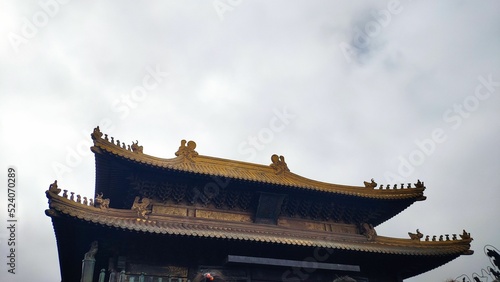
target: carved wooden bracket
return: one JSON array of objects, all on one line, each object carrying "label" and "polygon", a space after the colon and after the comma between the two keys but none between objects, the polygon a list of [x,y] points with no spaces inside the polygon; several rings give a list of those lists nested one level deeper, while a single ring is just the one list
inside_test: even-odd
[{"label": "carved wooden bracket", "polygon": [[372,224],[367,223],[364,223],[360,224],[360,230],[362,235],[366,236],[368,240],[373,240],[377,235],[377,233],[374,228]]},{"label": "carved wooden bracket", "polygon": [[131,208],[133,210],[137,212],[138,219],[139,218],[144,219],[148,219],[148,214],[152,213],[151,212],[151,199],[143,197],[141,201],[139,196],[136,196],[133,204]]}]

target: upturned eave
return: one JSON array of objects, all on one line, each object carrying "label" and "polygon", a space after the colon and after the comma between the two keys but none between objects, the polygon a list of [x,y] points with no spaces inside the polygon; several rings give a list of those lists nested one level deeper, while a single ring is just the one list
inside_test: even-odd
[{"label": "upturned eave", "polygon": [[105,227],[137,232],[162,234],[166,236],[185,236],[260,242],[310,247],[316,247],[351,251],[410,256],[457,256],[471,254],[470,245],[472,238],[468,236],[458,239],[439,241],[427,241],[387,237],[375,235],[368,238],[364,235],[335,233],[326,231],[299,230],[276,225],[220,221],[214,219],[179,216],[170,216],[151,213],[147,219],[139,218],[134,210],[107,208],[103,209],[77,202],[50,191],[45,191],[49,201],[49,207],[46,211],[47,216],[54,218],[64,218],[93,223]]},{"label": "upturned eave", "polygon": [[290,171],[283,157],[276,155],[271,156],[271,165],[264,165],[201,155],[193,149],[197,148],[195,142],[182,140],[181,145],[173,158],[161,158],[149,155],[143,153],[142,146],[138,146],[138,142],[128,146],[103,135],[97,127],[91,135],[94,143],[91,149],[95,154],[114,156],[143,166],[152,167],[172,171],[182,172],[247,181],[292,188],[365,198],[393,200],[406,200],[421,201],[427,199],[424,195],[425,187],[420,181],[414,184],[377,186],[374,182],[365,182],[363,186],[354,186],[329,183],[310,179],[296,174]]}]

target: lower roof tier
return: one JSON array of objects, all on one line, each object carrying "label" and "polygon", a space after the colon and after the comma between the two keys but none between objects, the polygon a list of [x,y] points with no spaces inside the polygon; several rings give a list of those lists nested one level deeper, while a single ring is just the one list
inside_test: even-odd
[{"label": "lower roof tier", "polygon": [[410,239],[391,238],[377,235],[374,229],[367,225],[364,232],[354,232],[344,231],[309,229],[297,229],[289,226],[220,220],[215,216],[185,216],[158,214],[152,213],[146,218],[140,216],[140,211],[128,209],[116,209],[105,207],[96,207],[76,202],[49,191],[45,192],[49,200],[49,209],[45,212],[52,218],[65,218],[92,223],[104,227],[145,233],[208,238],[267,243],[295,246],[314,247],[360,252],[410,256],[451,256],[456,257],[466,254],[471,254],[470,245],[472,239],[469,234],[465,232],[458,239],[455,234],[452,238],[440,236],[440,240],[421,240],[424,236],[417,230],[417,234],[410,234]]}]

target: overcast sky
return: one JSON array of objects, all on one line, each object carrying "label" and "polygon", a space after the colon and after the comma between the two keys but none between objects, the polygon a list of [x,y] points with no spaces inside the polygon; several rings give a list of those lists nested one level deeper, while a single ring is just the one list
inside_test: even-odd
[{"label": "overcast sky", "polygon": [[43,212],[48,206],[44,192],[56,178],[60,187],[88,197],[93,196],[95,171],[90,135],[95,126],[100,125],[103,132],[128,144],[135,140],[144,146],[144,153],[171,159],[183,139],[195,140],[199,154],[270,165],[272,154],[284,155],[290,171],[313,179],[340,184],[360,185],[372,178],[380,184],[425,181],[427,201],[417,203],[377,228],[378,235],[408,238],[407,232],[417,229],[427,235],[435,235],[472,232],[474,256],[463,256],[442,267],[408,280],[412,282],[442,281],[465,274],[470,276],[491,264],[482,250],[488,244],[500,248],[500,174],[500,1],[478,1],[336,1],[151,1],[138,3],[134,1],[11,1],[0,2],[0,161],[2,185],[0,225],[6,226],[6,191],[7,167],[14,166],[18,173],[17,280],[6,273],[7,229],[0,227],[2,263],[0,275],[2,281],[27,281],[35,275],[48,282],[60,280],[56,242],[51,221]]}]

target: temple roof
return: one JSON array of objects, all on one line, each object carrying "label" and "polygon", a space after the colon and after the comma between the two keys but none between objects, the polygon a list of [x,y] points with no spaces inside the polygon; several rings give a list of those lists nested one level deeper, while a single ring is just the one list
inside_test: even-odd
[{"label": "temple roof", "polygon": [[369,237],[359,234],[345,234],[314,230],[298,230],[276,225],[258,224],[247,224],[235,222],[227,222],[215,219],[207,218],[171,216],[151,214],[147,219],[138,218],[137,212],[130,210],[107,208],[103,209],[83,203],[67,198],[67,195],[59,196],[59,192],[47,191],[46,194],[49,200],[49,209],[45,211],[49,217],[66,217],[93,223],[105,227],[116,228],[124,230],[158,234],[239,240],[311,247],[318,247],[363,252],[400,255],[421,256],[434,256],[471,254],[470,245],[472,239],[468,233],[464,232],[460,240],[456,237],[444,239],[442,235],[440,241],[420,241],[423,235],[418,238],[408,239],[391,238],[375,235]]},{"label": "temple roof", "polygon": [[[112,234],[124,242],[129,234],[141,233],[143,239],[155,238],[156,242],[171,241],[208,242],[220,244],[225,241],[247,249],[247,253],[264,243],[269,248],[268,255],[273,255],[277,249],[287,250],[287,254],[300,260],[302,251],[320,248],[335,250],[339,256],[331,259],[332,262],[348,263],[352,261],[360,264],[366,273],[390,271],[390,267],[397,267],[402,278],[407,278],[427,271],[450,261],[461,255],[471,254],[470,245],[472,238],[465,230],[459,235],[424,236],[417,228],[417,233],[408,233],[410,239],[392,238],[378,235],[374,227],[394,216],[415,202],[424,200],[425,184],[419,180],[415,184],[377,185],[373,179],[362,186],[351,186],[322,182],[303,177],[291,172],[283,156],[273,155],[269,166],[200,155],[196,150],[196,142],[182,140],[174,158],[165,159],[147,155],[137,141],[128,146],[101,132],[97,126],[91,135],[95,146],[91,147],[96,159],[96,197],[86,198],[64,190],[63,195],[55,180],[46,192],[49,204],[46,214],[52,218],[58,244],[61,265],[65,264],[65,275],[75,272],[74,264],[65,261],[79,261],[71,252],[72,241],[92,228],[95,237],[106,238]],[[206,193],[206,188],[216,184],[216,193]],[[114,253],[114,247],[108,246],[105,252]]]},{"label": "temple roof", "polygon": [[392,200],[409,200],[414,201],[425,200],[424,192],[425,188],[424,183],[419,181],[412,185],[389,185],[377,187],[376,181],[364,182],[364,186],[352,186],[327,183],[306,178],[291,172],[283,156],[272,155],[270,165],[264,165],[232,160],[200,155],[196,150],[196,142],[182,140],[181,145],[175,154],[176,157],[168,159],[151,156],[143,153],[143,146],[139,146],[137,142],[127,146],[119,141],[102,133],[97,126],[91,135],[94,145],[91,149],[96,154],[109,154],[143,165],[171,171],[176,171],[242,180],[274,185],[278,185],[293,188],[366,198]]}]

